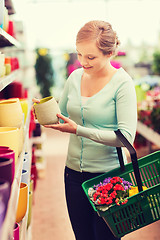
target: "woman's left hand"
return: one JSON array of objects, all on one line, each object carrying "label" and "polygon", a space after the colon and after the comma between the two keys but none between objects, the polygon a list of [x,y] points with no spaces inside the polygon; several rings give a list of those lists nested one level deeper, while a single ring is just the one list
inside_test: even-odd
[{"label": "woman's left hand", "polygon": [[57,117],[63,120],[65,122],[63,123],[58,122],[57,124],[48,125],[44,125],[44,127],[49,128],[50,128],[61,131],[62,132],[66,132],[76,134],[77,126],[77,124],[73,121],[70,119],[66,117],[61,114],[57,114]]}]

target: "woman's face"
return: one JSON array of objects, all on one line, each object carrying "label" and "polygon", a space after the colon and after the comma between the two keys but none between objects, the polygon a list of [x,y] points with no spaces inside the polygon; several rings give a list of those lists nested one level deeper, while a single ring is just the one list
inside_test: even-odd
[{"label": "woman's face", "polygon": [[92,41],[87,41],[89,42],[85,42],[77,43],[76,48],[77,46],[77,49],[78,59],[83,68],[86,73],[90,74],[97,73],[102,70],[107,68],[107,62],[109,61],[109,57],[108,57],[101,52],[96,45],[96,43]]}]

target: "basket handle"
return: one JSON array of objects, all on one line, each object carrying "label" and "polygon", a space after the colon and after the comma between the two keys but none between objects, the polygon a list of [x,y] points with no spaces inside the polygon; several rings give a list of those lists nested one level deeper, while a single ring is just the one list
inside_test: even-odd
[{"label": "basket handle", "polygon": [[[134,148],[126,138],[121,132],[119,129],[115,132],[115,133],[119,139],[128,150],[130,154],[132,163],[135,176],[139,192],[143,191],[142,186],[142,182],[141,180],[139,168],[137,158],[136,150]],[[121,148],[117,148],[117,151],[120,163],[121,169],[123,171],[125,167],[124,164],[123,157],[121,152]]]}]

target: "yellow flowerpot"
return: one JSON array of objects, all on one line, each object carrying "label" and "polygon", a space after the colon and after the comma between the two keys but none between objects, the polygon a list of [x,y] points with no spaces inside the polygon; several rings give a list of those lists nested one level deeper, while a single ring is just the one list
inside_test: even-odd
[{"label": "yellow flowerpot", "polygon": [[0,127],[21,127],[23,120],[23,113],[20,102],[18,98],[11,98],[13,99],[1,100],[0,103]]},{"label": "yellow flowerpot", "polygon": [[20,101],[20,105],[21,103],[22,110],[24,114],[24,124],[25,124],[28,111],[28,103],[27,99],[19,99]]},{"label": "yellow flowerpot", "polygon": [[15,127],[0,127],[0,146],[7,146],[15,152],[15,164],[17,161],[19,150],[19,140],[20,142],[19,138],[20,134],[19,133],[19,129]]},{"label": "yellow flowerpot", "polygon": [[18,222],[18,223],[22,220],[26,213],[28,200],[28,185],[25,183],[21,183],[20,185],[19,196],[17,209],[16,216],[16,222]]},{"label": "yellow flowerpot", "polygon": [[[131,186],[131,189],[129,191],[129,197],[133,196],[134,195],[139,193],[138,188],[137,186]],[[148,188],[146,186],[142,186],[143,190],[146,190]]]}]

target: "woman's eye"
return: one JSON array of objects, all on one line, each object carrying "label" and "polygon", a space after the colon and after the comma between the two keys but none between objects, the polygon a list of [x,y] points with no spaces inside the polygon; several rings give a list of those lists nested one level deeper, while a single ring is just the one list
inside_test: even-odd
[{"label": "woman's eye", "polygon": [[91,60],[95,59],[95,57],[88,57],[89,60]]}]

